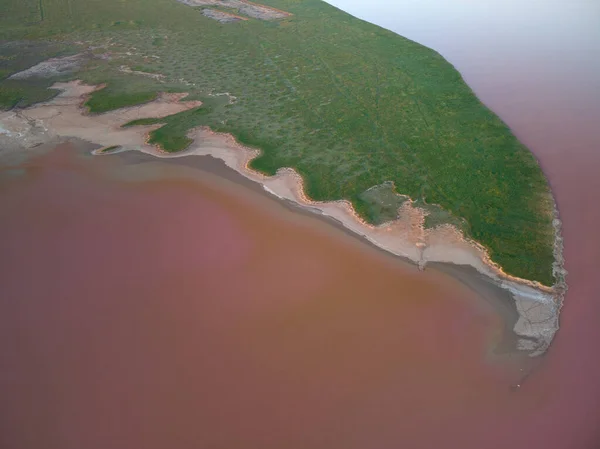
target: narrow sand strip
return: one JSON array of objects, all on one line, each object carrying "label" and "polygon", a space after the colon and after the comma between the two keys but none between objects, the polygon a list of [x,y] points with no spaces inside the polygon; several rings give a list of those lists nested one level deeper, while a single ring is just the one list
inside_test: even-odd
[{"label": "narrow sand strip", "polygon": [[[180,102],[185,94],[163,94],[154,102],[97,115],[89,115],[82,106],[85,98],[98,87],[84,85],[77,81],[68,83],[57,83],[52,87],[63,91],[53,100],[22,110],[0,113],[0,147],[14,145],[30,147],[56,137],[76,137],[104,147],[120,146],[120,151],[135,150],[163,158],[183,157],[191,155],[210,156],[221,159],[229,166],[247,178],[261,184],[265,190],[280,198],[292,201],[309,210],[331,217],[350,230],[390,253],[409,259],[424,268],[428,262],[444,262],[473,267],[513,294],[520,317],[514,329],[515,333],[523,337],[520,341],[520,348],[538,355],[546,350],[558,328],[558,316],[566,286],[562,282],[552,288],[507,275],[491,260],[483,247],[466,238],[454,227],[446,224],[429,230],[424,227],[425,213],[407,200],[400,209],[398,219],[378,226],[369,225],[357,215],[349,201],[313,202],[304,193],[302,178],[291,168],[280,169],[275,176],[269,177],[248,168],[249,162],[260,154],[258,150],[247,148],[237,143],[232,136],[213,132],[207,128],[199,128],[191,131],[189,135],[195,142],[185,151],[172,155],[146,143],[148,133],[161,125],[120,128],[123,124],[135,119],[153,117],[162,117],[200,106],[200,101]],[[561,261],[560,241],[557,237],[557,260]],[[96,150],[94,154],[102,154],[101,150]]]}]

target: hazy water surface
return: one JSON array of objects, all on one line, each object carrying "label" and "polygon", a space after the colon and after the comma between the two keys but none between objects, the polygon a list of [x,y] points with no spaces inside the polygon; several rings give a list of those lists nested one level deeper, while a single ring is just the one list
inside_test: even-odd
[{"label": "hazy water surface", "polygon": [[198,170],[158,163],[127,165],[118,157],[81,157],[66,145],[0,172],[0,393],[0,447],[9,449],[254,448],[370,448],[447,446],[448,437],[463,447],[482,447],[519,421],[536,415],[544,401],[556,394],[552,385],[533,392],[514,388],[533,365],[524,355],[491,356],[490,350],[502,335],[503,323],[495,308],[464,285],[435,270],[423,272],[310,217],[291,212],[273,200]]}]

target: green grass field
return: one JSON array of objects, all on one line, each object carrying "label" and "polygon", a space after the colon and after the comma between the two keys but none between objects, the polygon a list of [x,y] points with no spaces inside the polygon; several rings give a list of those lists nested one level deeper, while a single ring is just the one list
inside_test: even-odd
[{"label": "green grass field", "polygon": [[[54,55],[86,51],[92,56],[80,72],[70,76],[91,83],[107,83],[107,88],[96,92],[87,103],[94,113],[150,100],[160,90],[187,92],[205,102],[202,107],[160,120],[166,126],[154,132],[151,139],[169,151],[180,150],[190,143],[185,134],[192,126],[203,125],[235,135],[240,142],[262,149],[264,154],[253,162],[253,168],[272,175],[279,167],[293,167],[305,178],[308,196],[317,200],[349,199],[366,219],[375,223],[393,218],[394,210],[386,206],[392,197],[388,181],[393,181],[397,192],[409,196],[432,209],[427,225],[452,222],[489,249],[492,259],[516,276],[552,285],[553,242],[552,205],[548,184],[532,154],[515,138],[506,125],[478,100],[457,71],[436,52],[381,28],[361,21],[318,0],[266,0],[262,3],[294,14],[273,23],[253,19],[232,24],[221,24],[202,15],[200,11],[172,0],[0,0],[0,82],[0,107],[24,106],[52,95],[46,88],[53,80],[35,80],[17,83],[6,78],[12,73]],[[161,80],[120,72],[121,65],[166,76]],[[19,44],[38,49],[26,58],[19,56]],[[230,105],[227,96],[210,96],[227,91],[238,99]]]}]

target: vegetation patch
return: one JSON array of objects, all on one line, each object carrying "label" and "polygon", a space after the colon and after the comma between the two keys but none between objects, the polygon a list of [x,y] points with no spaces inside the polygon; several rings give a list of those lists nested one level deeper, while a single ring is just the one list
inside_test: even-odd
[{"label": "vegetation patch", "polygon": [[106,153],[110,153],[115,151],[121,148],[121,146],[115,145],[107,147],[101,149],[100,152],[101,153],[105,154]]},{"label": "vegetation patch", "polygon": [[158,94],[152,91],[131,92],[127,92],[117,89],[113,89],[109,87],[105,87],[92,93],[89,98],[85,103],[85,105],[91,113],[101,113],[113,110],[143,104],[155,100]]},{"label": "vegetation patch", "polygon": [[371,218],[372,223],[378,225],[398,219],[398,211],[404,202],[408,200],[408,197],[400,195],[396,192],[392,182],[386,182],[381,185],[370,188],[358,196],[360,203],[364,207],[362,214]]},{"label": "vegetation patch", "polygon": [[33,82],[13,80],[6,80],[0,83],[0,109],[12,109],[18,107],[27,107],[38,102],[47,101],[51,99],[59,93],[57,90],[48,89],[52,83],[44,82]]},{"label": "vegetation patch", "polygon": [[[59,71],[47,76],[17,76],[21,73],[34,73],[31,69],[49,59],[67,57],[75,50],[73,46],[65,43],[61,44],[51,41],[30,41],[21,39],[10,41],[3,41],[0,37],[0,109],[10,109],[16,107],[26,107],[41,101],[46,101],[57,95],[58,91],[48,89],[54,82],[68,78],[69,74]],[[2,15],[0,15],[0,30],[2,30]]]}]

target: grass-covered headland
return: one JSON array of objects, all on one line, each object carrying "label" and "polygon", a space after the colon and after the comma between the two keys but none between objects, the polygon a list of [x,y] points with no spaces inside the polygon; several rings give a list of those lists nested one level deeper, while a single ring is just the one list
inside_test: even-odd
[{"label": "grass-covered headland", "polygon": [[[319,0],[263,0],[264,4],[292,14],[268,21],[247,17],[234,23],[223,23],[206,16],[204,9],[169,0],[0,0],[0,108],[24,107],[54,94],[46,88],[58,80],[77,78],[107,87],[94,93],[87,104],[94,113],[154,99],[158,91],[189,92],[189,99],[203,99],[204,106],[160,120],[167,125],[153,133],[152,140],[171,152],[180,150],[190,143],[185,133],[198,124],[235,135],[240,142],[262,149],[262,156],[253,162],[253,168],[272,175],[280,167],[294,167],[305,179],[308,196],[316,200],[349,199],[368,221],[379,222],[393,217],[395,209],[389,207],[390,186],[423,204],[439,205],[429,222],[430,226],[446,220],[460,225],[466,234],[487,247],[493,260],[510,274],[552,285],[553,242],[552,205],[548,184],[532,154],[515,138],[506,125],[478,100],[457,71],[436,52],[381,28],[355,18]],[[78,71],[46,78],[8,79],[12,74],[52,57],[83,53],[87,55]],[[214,9],[243,16],[243,10],[217,4]],[[230,103],[229,96],[213,95],[226,92],[237,98]],[[366,191],[381,184],[382,188]]]}]

